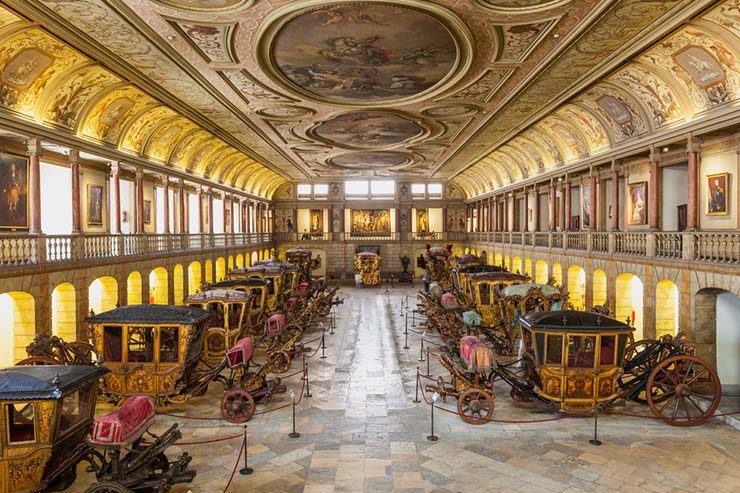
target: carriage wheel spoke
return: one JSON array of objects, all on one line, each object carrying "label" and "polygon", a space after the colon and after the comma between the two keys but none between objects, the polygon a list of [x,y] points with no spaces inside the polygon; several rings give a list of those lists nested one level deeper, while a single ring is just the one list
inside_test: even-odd
[{"label": "carriage wheel spoke", "polygon": [[676,399],[676,401],[673,412],[671,418],[672,421],[675,421],[678,411],[680,399]]},{"label": "carriage wheel spoke", "polygon": [[677,397],[674,392],[674,394],[671,398],[666,400],[663,405],[659,410],[659,411],[662,415],[664,409],[666,408],[668,404],[674,401]]},{"label": "carriage wheel spoke", "polygon": [[695,374],[691,380],[684,382],[688,385],[690,385],[696,381],[701,377],[704,375],[708,374],[708,372],[706,368],[702,368],[702,369],[699,373]]},{"label": "carriage wheel spoke", "polygon": [[691,396],[687,396],[687,400],[701,413],[699,414],[704,414],[705,412],[693,399]]},{"label": "carriage wheel spoke", "polygon": [[693,361],[690,361],[687,367],[686,371],[682,380],[682,383],[686,383],[692,368],[693,368]]},{"label": "carriage wheel spoke", "polygon": [[686,415],[686,419],[687,421],[691,421],[693,419],[686,403],[686,399],[685,397],[681,397],[681,403],[683,408]]}]

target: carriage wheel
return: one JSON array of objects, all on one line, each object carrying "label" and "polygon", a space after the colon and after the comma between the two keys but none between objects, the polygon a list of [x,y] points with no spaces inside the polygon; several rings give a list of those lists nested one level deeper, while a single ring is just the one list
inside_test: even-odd
[{"label": "carriage wheel", "polygon": [[39,366],[58,365],[61,363],[54,359],[45,357],[37,356],[34,356],[23,359],[15,364],[17,366]]},{"label": "carriage wheel", "polygon": [[647,403],[655,415],[673,426],[694,426],[700,424],[712,416],[716,410],[721,400],[721,386],[717,372],[703,360],[697,357],[688,355],[677,355],[662,361],[651,373],[647,383]]},{"label": "carriage wheel", "polygon": [[280,351],[275,351],[268,354],[267,359],[268,363],[273,364],[273,372],[280,374],[285,373],[289,369],[292,360],[288,352],[283,350],[278,350]]},{"label": "carriage wheel", "polygon": [[486,390],[479,388],[469,388],[461,394],[458,400],[458,413],[463,420],[467,423],[477,425],[486,424],[493,414],[494,410],[494,403],[492,394]]},{"label": "carriage wheel", "polygon": [[110,482],[106,481],[93,484],[84,493],[135,493],[129,489],[117,482]]},{"label": "carriage wheel", "polygon": [[240,389],[233,389],[224,393],[221,403],[221,408],[222,416],[229,422],[237,424],[243,423],[249,420],[254,414],[256,405],[253,396],[247,391]]},{"label": "carriage wheel", "polygon": [[74,341],[72,342],[66,343],[67,349],[67,360],[66,364],[77,365],[94,364],[94,346],[88,343],[81,341]]}]

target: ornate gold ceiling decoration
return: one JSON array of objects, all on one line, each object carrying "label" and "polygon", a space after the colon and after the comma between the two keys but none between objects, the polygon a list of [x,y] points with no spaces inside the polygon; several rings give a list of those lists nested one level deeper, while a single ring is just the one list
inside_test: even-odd
[{"label": "ornate gold ceiling decoration", "polygon": [[291,91],[317,101],[358,106],[370,106],[417,99],[438,93],[464,76],[472,60],[471,36],[465,24],[452,12],[430,3],[401,0],[390,2],[368,0],[360,2],[327,3],[323,1],[297,2],[273,15],[260,38],[259,51],[264,69]]},{"label": "ornate gold ceiling decoration", "polygon": [[398,152],[382,151],[358,151],[354,152],[343,153],[329,158],[328,163],[333,166],[354,170],[386,170],[395,169],[409,165],[413,162],[413,158],[407,154]]},{"label": "ornate gold ceiling decoration", "polygon": [[399,112],[371,110],[345,113],[316,124],[307,134],[319,141],[332,146],[348,149],[385,149],[417,141],[429,133],[427,129],[409,116]]},{"label": "ornate gold ceiling decoration", "polygon": [[526,14],[538,11],[549,10],[554,8],[565,7],[572,0],[473,0],[483,7],[495,11],[510,14]]},{"label": "ornate gold ceiling decoration", "polygon": [[241,7],[245,8],[252,5],[255,0],[150,0],[152,1],[170,7],[201,12],[210,12],[210,13],[229,10],[233,10]]}]

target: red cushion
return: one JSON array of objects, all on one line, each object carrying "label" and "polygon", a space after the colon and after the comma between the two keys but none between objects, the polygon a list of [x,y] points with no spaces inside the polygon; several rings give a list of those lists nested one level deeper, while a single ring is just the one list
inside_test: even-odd
[{"label": "red cushion", "polygon": [[276,314],[271,316],[266,320],[265,325],[265,330],[268,335],[276,335],[280,333],[283,329],[286,323],[285,316],[284,314]]},{"label": "red cushion", "polygon": [[253,353],[253,341],[251,337],[245,337],[236,342],[234,346],[227,351],[227,358],[229,366],[233,368],[246,365],[251,360]]},{"label": "red cushion", "polygon": [[155,416],[153,400],[147,396],[134,396],[128,398],[120,408],[116,411],[96,419],[94,423],[90,442],[101,445],[118,445],[131,443],[142,435],[145,430],[154,422]]}]

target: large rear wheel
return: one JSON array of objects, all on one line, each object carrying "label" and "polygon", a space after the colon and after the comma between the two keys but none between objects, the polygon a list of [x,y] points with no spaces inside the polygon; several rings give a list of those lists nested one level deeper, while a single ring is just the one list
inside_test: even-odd
[{"label": "large rear wheel", "polygon": [[87,489],[85,493],[134,493],[133,490],[126,487],[117,482],[110,482],[106,481],[93,484]]},{"label": "large rear wheel", "polygon": [[249,421],[255,412],[256,405],[253,396],[247,391],[237,388],[225,392],[221,402],[221,407],[222,415],[228,422],[239,424]]},{"label": "large rear wheel", "polygon": [[476,425],[486,424],[493,414],[494,410],[494,399],[492,394],[488,391],[481,388],[477,388],[473,387],[466,390],[462,393],[458,399],[458,413],[465,423]]}]

